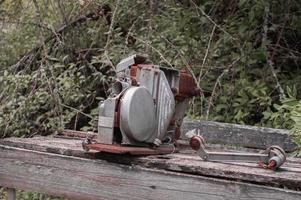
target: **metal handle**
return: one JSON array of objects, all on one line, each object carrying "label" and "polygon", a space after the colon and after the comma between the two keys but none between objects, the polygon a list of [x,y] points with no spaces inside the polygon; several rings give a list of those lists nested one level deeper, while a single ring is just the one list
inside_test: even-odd
[{"label": "metal handle", "polygon": [[190,140],[190,145],[192,149],[194,149],[201,158],[206,161],[238,161],[253,162],[257,162],[259,163],[261,167],[274,170],[278,168],[285,162],[286,158],[286,156],[284,150],[278,146],[272,146],[266,149],[264,153],[265,154],[257,153],[244,153],[222,152],[209,152],[205,150],[205,145],[204,138],[200,135],[196,129],[192,130],[185,134]]}]

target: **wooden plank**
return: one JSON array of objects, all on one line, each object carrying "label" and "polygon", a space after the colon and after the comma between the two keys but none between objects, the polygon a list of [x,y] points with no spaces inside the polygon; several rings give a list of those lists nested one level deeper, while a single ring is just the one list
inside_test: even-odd
[{"label": "wooden plank", "polygon": [[32,138],[8,138],[1,140],[0,139],[0,144],[8,146],[15,147],[43,152],[53,153],[58,154],[70,156],[80,157],[87,158],[95,158],[94,154],[90,153],[88,154],[84,152],[82,147],[81,140],[77,139],[66,139],[62,138],[44,137],[36,137]]},{"label": "wooden plank", "polygon": [[288,161],[282,168],[282,169],[276,172],[260,168],[254,163],[253,164],[237,163],[228,163],[206,162],[202,161],[198,156],[192,154],[192,150],[189,155],[180,153],[165,155],[142,157],[135,157],[121,156],[109,154],[101,154],[85,153],[82,149],[81,144],[81,140],[39,137],[37,138],[26,139],[14,138],[10,138],[0,141],[1,144],[17,147],[66,155],[95,158],[96,157],[103,160],[106,160],[113,163],[118,163],[130,165],[137,165],[150,168],[156,168],[171,171],[176,171],[182,173],[198,175],[210,177],[217,177],[223,179],[240,181],[285,188],[296,190],[301,190],[301,159],[288,159]]},{"label": "wooden plank", "polygon": [[34,191],[59,196],[63,196],[72,199],[176,199],[271,199],[281,199],[292,200],[301,198],[300,192],[286,190],[230,181],[224,181],[200,176],[196,176],[143,168],[136,166],[120,165],[100,160],[94,160],[61,155],[51,154],[0,145],[0,185],[6,187],[14,187],[20,189]]},{"label": "wooden plank", "polygon": [[182,126],[182,138],[187,131],[197,128],[201,130],[202,135],[208,143],[213,143],[233,145],[239,145],[245,147],[264,149],[272,145],[278,145],[283,148],[287,152],[292,152],[296,147],[290,135],[288,130],[267,128],[252,126],[233,124],[215,122],[211,121],[185,120]]},{"label": "wooden plank", "polygon": [[301,189],[301,173],[300,166],[293,168],[285,166],[280,170],[276,172],[274,171],[263,169],[258,167],[256,163],[231,163],[223,162],[225,163],[215,162],[207,162],[201,161],[201,159],[195,156],[192,156],[180,154],[172,154],[174,155],[157,156],[153,156],[149,157],[141,158],[140,162],[141,166],[154,167],[177,172],[183,172],[198,175],[207,176],[224,179],[255,183],[263,185],[267,185],[277,187],[282,187],[300,191]]}]

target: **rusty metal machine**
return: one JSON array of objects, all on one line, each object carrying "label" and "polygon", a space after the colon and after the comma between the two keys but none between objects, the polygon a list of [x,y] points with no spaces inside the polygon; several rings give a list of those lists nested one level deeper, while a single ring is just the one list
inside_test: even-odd
[{"label": "rusty metal machine", "polygon": [[[101,103],[99,109],[98,132],[96,139],[92,140],[88,138],[83,142],[83,147],[86,151],[93,150],[110,153],[140,155],[163,154],[171,153],[175,151],[175,142],[180,136],[180,128],[191,98],[200,94],[200,90],[197,86],[192,76],[185,71],[161,67],[151,64],[147,64],[145,57],[134,55],[120,61],[116,68],[117,76],[116,80],[112,85],[109,91],[109,97]],[[270,169],[275,169],[281,166],[286,160],[285,153],[279,146],[273,146],[267,149],[265,154],[261,154],[218,152],[209,152],[205,150],[204,140],[197,130],[191,130],[186,135],[190,141],[190,145],[203,160],[216,161],[243,161],[250,162],[259,161],[262,167]]]},{"label": "rusty metal machine", "polygon": [[180,129],[190,98],[200,94],[200,90],[197,86],[192,76],[185,71],[181,71],[173,69],[161,67],[151,64],[146,64],[146,59],[141,56],[133,55],[121,61],[116,67],[117,78],[111,87],[109,97],[101,103],[99,112],[98,131],[98,135],[95,142],[87,140],[83,145],[87,150],[92,149],[99,151],[113,153],[127,153],[137,155],[137,154],[144,155],[170,153],[175,150],[174,143],[180,136]]}]

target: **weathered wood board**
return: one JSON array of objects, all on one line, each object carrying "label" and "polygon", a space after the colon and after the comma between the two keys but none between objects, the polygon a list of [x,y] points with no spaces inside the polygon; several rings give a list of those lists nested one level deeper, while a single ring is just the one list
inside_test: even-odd
[{"label": "weathered wood board", "polygon": [[[183,148],[180,153],[165,155],[141,157],[134,157],[91,152],[87,153],[82,150],[81,140],[74,138],[37,137],[29,139],[11,138],[0,140],[0,186],[39,192],[52,195],[63,196],[72,199],[273,199],[301,199],[301,159],[289,158],[287,163],[282,168],[276,172],[259,168],[255,163],[230,163],[204,162],[190,150]],[[279,145],[289,152],[294,150],[295,146],[287,130],[272,129],[204,121],[185,121],[182,129],[182,133],[195,128],[199,128],[208,143],[238,145],[244,147],[259,148],[263,149],[272,145]],[[71,136],[86,137],[87,133],[81,132],[70,132]],[[213,149],[217,147],[227,150],[224,146],[214,145]],[[186,147],[187,141],[182,141],[182,147]],[[246,149],[251,152],[255,149]],[[239,149],[247,150],[240,147]]]},{"label": "weathered wood board", "polygon": [[97,158],[102,160],[106,160],[112,163],[116,163],[130,165],[138,165],[143,167],[154,168],[182,173],[212,177],[243,182],[254,183],[271,186],[296,190],[301,190],[301,159],[288,159],[288,161],[281,169],[276,172],[264,169],[258,167],[256,163],[228,163],[206,162],[202,161],[198,156],[191,154],[184,154],[187,152],[164,155],[141,157],[133,157],[108,154],[101,154],[87,153],[82,150],[81,141],[82,140],[44,137],[37,137],[29,139],[10,138],[0,141],[0,144],[8,146],[33,150],[44,152],[87,158]]},{"label": "weathered wood board", "polygon": [[245,147],[264,149],[272,145],[278,145],[283,148],[287,152],[292,152],[296,147],[290,135],[288,130],[267,128],[251,126],[234,124],[207,121],[189,120],[185,120],[182,126],[182,137],[184,137],[184,134],[188,131],[196,128],[201,130],[201,133],[207,142],[212,143],[224,144],[233,145],[237,145]]},{"label": "weathered wood board", "polygon": [[148,169],[135,165],[122,165],[101,160],[95,160],[28,150],[0,145],[0,186],[39,192],[59,196],[64,196],[71,199],[174,199],[262,199],[279,199],[294,200],[300,199],[301,193],[294,191],[231,181],[227,181],[182,173],[178,173],[161,170]]}]

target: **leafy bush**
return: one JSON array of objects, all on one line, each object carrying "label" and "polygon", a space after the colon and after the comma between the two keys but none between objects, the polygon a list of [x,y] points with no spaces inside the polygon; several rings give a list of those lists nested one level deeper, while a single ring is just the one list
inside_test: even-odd
[{"label": "leafy bush", "polygon": [[291,90],[291,88],[287,88],[287,91],[288,97],[283,100],[282,100],[280,105],[276,104],[273,105],[274,111],[269,110],[264,112],[264,117],[265,123],[272,127],[279,128],[283,128],[290,129],[292,134],[295,138],[295,142],[299,148],[297,152],[296,150],[297,155],[299,154],[300,156],[301,148],[300,150],[301,144],[301,124],[300,126],[301,120],[301,100],[296,99],[297,93],[296,89],[294,86]]},{"label": "leafy bush", "polygon": [[[48,195],[36,193],[30,192],[26,192],[18,190],[16,193],[16,199],[21,200],[63,200],[66,198],[54,197]],[[5,200],[6,198],[6,193],[4,189],[5,188],[0,188],[0,200]]]}]

